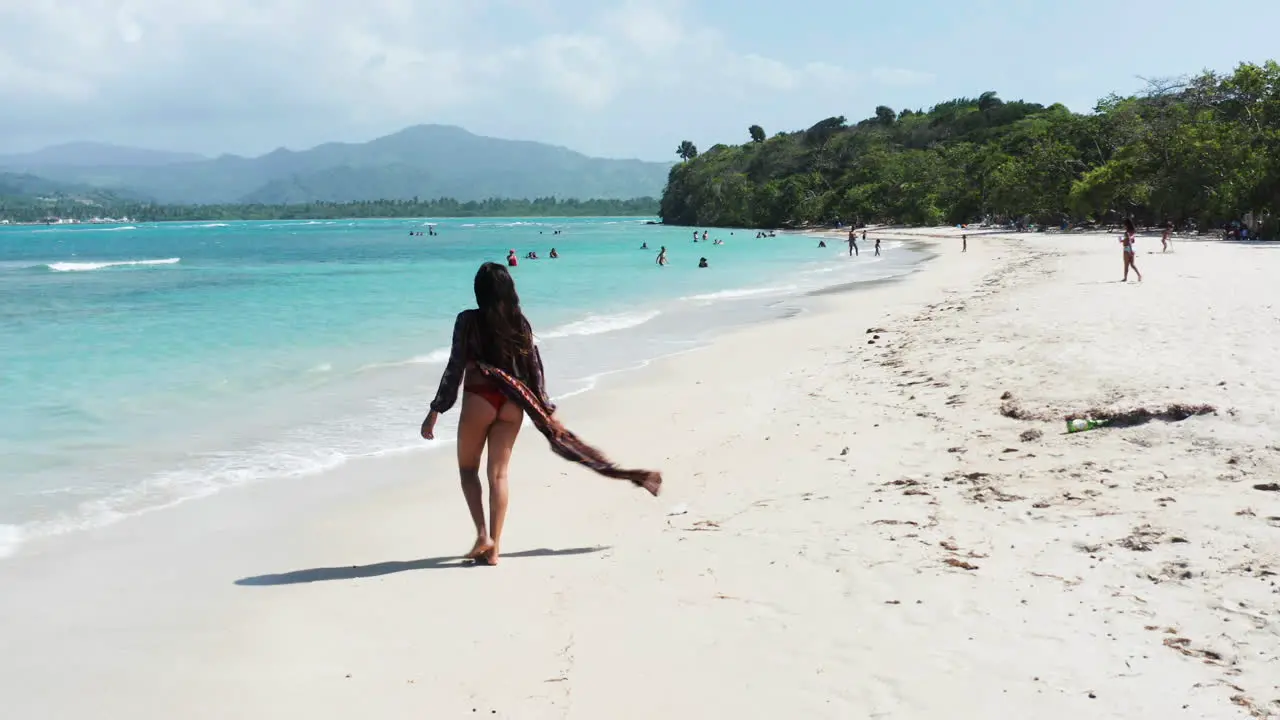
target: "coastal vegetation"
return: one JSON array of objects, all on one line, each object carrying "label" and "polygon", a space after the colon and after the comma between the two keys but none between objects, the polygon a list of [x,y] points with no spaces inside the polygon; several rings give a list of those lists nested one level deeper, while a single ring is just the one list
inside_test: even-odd
[{"label": "coastal vegetation", "polygon": [[1115,221],[1125,216],[1147,225],[1167,222],[1206,229],[1253,216],[1273,237],[1280,214],[1280,65],[1270,60],[1263,64],[1244,63],[1228,74],[1209,72],[1177,79],[1148,80],[1144,93],[1103,98],[1090,113],[1075,113],[1064,106],[1002,100],[996,92],[942,102],[926,110],[877,108],[873,117],[850,124],[842,115],[821,120],[806,130],[780,133],[766,139],[764,130],[753,124],[743,145],[717,145],[699,154],[687,140],[679,146],[682,162],[671,168],[659,213],[665,224],[706,226],[781,227],[834,222],[929,225],[987,221],[1047,224]]},{"label": "coastal vegetation", "polygon": [[53,218],[86,221],[96,218],[127,218],[133,222],[319,219],[424,217],[520,217],[655,216],[659,204],[655,198],[647,197],[624,200],[606,199],[560,199],[552,197],[529,200],[519,199],[492,199],[462,202],[450,198],[393,200],[375,200],[351,202],[314,202],[291,204],[239,204],[167,205],[139,202],[106,195],[97,195],[91,198],[77,195],[38,196],[0,196],[0,219],[18,223],[40,223]]}]

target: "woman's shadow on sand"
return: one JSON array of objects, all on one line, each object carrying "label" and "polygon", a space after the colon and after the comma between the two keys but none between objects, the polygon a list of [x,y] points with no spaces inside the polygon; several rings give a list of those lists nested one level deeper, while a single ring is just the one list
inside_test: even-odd
[{"label": "woman's shadow on sand", "polygon": [[[274,586],[338,580],[348,580],[373,577],[409,571],[435,569],[453,569],[477,567],[474,563],[465,561],[456,556],[445,556],[406,561],[390,561],[365,565],[295,570],[287,573],[262,575],[243,578],[234,582],[238,586]],[[504,553],[501,559],[582,555],[607,550],[607,546],[558,549],[539,549]]]}]

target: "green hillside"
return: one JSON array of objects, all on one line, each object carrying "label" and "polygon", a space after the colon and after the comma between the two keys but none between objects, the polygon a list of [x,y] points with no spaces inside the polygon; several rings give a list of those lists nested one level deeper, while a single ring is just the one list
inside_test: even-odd
[{"label": "green hillside", "polygon": [[940,103],[926,111],[878,109],[874,117],[849,125],[843,117],[830,117],[805,130],[768,137],[755,125],[742,145],[718,145],[701,155],[687,140],[680,149],[686,160],[671,170],[659,213],[667,224],[709,226],[775,227],[834,222],[933,224],[1024,218],[1041,223],[1131,218],[1151,224],[1167,221],[1211,227],[1254,213],[1273,224],[1280,213],[1280,65],[1272,61],[1263,65],[1243,64],[1227,76],[1210,73],[1153,85],[1141,96],[1104,98],[1090,114],[1073,113],[1064,106],[1002,101],[995,92]]}]

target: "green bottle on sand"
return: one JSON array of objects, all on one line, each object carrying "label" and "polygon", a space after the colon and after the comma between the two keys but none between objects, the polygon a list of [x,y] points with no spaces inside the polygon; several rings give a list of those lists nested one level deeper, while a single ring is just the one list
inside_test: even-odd
[{"label": "green bottle on sand", "polygon": [[1067,419],[1067,433],[1074,433],[1082,432],[1102,427],[1107,424],[1108,420],[1096,420],[1083,418]]}]

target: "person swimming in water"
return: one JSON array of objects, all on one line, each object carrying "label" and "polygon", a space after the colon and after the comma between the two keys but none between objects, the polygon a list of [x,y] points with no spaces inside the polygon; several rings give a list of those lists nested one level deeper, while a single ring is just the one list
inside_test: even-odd
[{"label": "person swimming in water", "polygon": [[648,244],[647,246],[647,241],[643,241],[640,249],[645,250],[649,249]]},{"label": "person swimming in water", "polygon": [[556,249],[552,248],[549,253],[549,257],[553,259],[558,258],[559,256]]},{"label": "person swimming in water", "polygon": [[825,240],[820,239],[818,247],[821,248],[826,248],[827,246],[825,242]]},{"label": "person swimming in water", "polygon": [[519,264],[516,256],[516,252],[514,249],[510,249],[506,259],[507,265],[510,267],[515,267]]},{"label": "person swimming in water", "polygon": [[707,259],[705,257],[701,257],[698,266],[700,268],[707,268],[709,267]]},{"label": "person swimming in water", "polygon": [[[659,472],[620,468],[564,427],[555,417],[556,408],[546,388],[545,373],[530,323],[523,313],[509,270],[496,263],[484,263],[475,275],[474,288],[477,308],[459,312],[455,321],[450,356],[419,434],[426,440],[434,440],[439,416],[453,408],[462,389],[461,416],[458,423],[456,449],[462,490],[477,535],[472,547],[463,557],[487,565],[498,565],[509,494],[508,469],[516,440],[526,415],[547,439],[556,454],[610,478],[626,480],[656,496],[663,482]],[[490,515],[486,524],[479,464],[486,449]]]},{"label": "person swimming in water", "polygon": [[705,242],[708,238],[708,231],[704,230],[702,233],[702,241],[704,241]]}]

